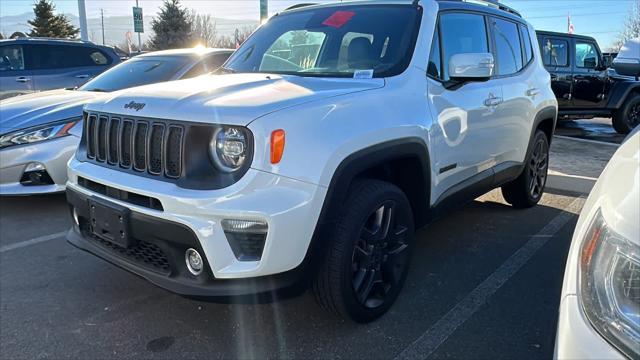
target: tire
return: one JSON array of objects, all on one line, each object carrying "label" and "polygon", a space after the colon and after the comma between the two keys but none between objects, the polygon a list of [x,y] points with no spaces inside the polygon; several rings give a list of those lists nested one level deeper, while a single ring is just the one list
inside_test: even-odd
[{"label": "tire", "polygon": [[640,94],[634,93],[629,95],[629,98],[625,102],[622,107],[615,112],[612,121],[613,128],[620,134],[627,134],[637,126],[640,125]]},{"label": "tire", "polygon": [[406,278],[410,262],[414,232],[413,216],[410,205],[404,193],[395,185],[378,180],[362,179],[355,182],[350,188],[349,195],[342,207],[337,221],[327,229],[324,246],[325,250],[313,286],[313,291],[318,302],[323,308],[344,318],[360,323],[371,322],[386,313],[398,296]]},{"label": "tire", "polygon": [[529,208],[536,205],[540,200],[543,194],[546,183],[549,164],[549,142],[545,133],[537,129],[535,134],[531,149],[527,155],[524,169],[520,175],[513,181],[502,186],[502,194],[506,201],[516,208]]}]

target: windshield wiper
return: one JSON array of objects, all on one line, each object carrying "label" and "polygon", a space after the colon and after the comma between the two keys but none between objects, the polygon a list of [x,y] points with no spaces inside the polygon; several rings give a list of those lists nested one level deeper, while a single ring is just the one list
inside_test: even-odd
[{"label": "windshield wiper", "polygon": [[110,92],[104,89],[96,88],[92,89],[90,89],[86,91],[97,92]]},{"label": "windshield wiper", "polygon": [[236,70],[220,66],[215,72],[223,73],[227,73],[228,74],[230,73],[233,74],[238,72]]}]

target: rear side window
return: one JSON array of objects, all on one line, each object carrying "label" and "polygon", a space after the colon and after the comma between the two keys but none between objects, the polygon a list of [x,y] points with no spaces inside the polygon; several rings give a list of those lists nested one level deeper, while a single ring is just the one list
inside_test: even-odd
[{"label": "rear side window", "polygon": [[109,65],[112,60],[100,50],[94,48],[81,46],[61,45],[31,45],[33,62],[32,69],[54,69],[93,66],[102,66]]},{"label": "rear side window", "polygon": [[522,41],[523,52],[524,58],[524,63],[527,64],[532,60],[533,56],[533,48],[529,32],[527,28],[528,27],[522,26],[524,25],[519,25],[520,32]]},{"label": "rear side window", "polygon": [[491,27],[496,47],[497,65],[497,75],[511,75],[520,71],[523,67],[522,50],[520,44],[520,37],[517,23],[495,18],[491,18]]},{"label": "rear side window", "polygon": [[449,61],[453,55],[463,53],[488,53],[488,43],[484,16],[466,13],[443,13],[440,18],[440,35],[442,43],[442,57],[444,61],[442,63],[442,77],[444,81],[449,80],[448,67]]},{"label": "rear side window", "polygon": [[567,41],[558,39],[548,38],[544,38],[543,42],[544,43],[540,44],[541,48],[541,53],[543,58],[543,62],[545,66],[554,67],[564,67],[568,66],[568,51],[569,45]]},{"label": "rear side window", "polygon": [[0,47],[0,71],[17,71],[25,69],[25,64],[24,59],[23,50],[22,46],[18,45],[11,45],[9,46],[4,46]]}]

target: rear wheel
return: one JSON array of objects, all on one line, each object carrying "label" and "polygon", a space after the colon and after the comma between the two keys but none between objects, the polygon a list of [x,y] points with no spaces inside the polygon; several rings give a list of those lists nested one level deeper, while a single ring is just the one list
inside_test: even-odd
[{"label": "rear wheel", "polygon": [[517,208],[527,208],[536,205],[542,197],[546,183],[549,164],[549,142],[545,133],[537,129],[534,138],[533,145],[527,157],[525,167],[519,177],[513,181],[502,186],[502,194],[506,201]]},{"label": "rear wheel", "polygon": [[404,193],[394,185],[383,181],[364,179],[356,182],[350,189],[350,194],[343,206],[337,221],[328,232],[325,240],[327,248],[313,287],[316,298],[322,307],[343,317],[361,323],[372,321],[384,314],[392,305],[400,292],[408,271],[414,228],[412,213],[409,203]]},{"label": "rear wheel", "polygon": [[631,94],[622,107],[619,110],[615,112],[612,121],[612,125],[617,132],[621,134],[626,134],[640,124],[640,94]]}]

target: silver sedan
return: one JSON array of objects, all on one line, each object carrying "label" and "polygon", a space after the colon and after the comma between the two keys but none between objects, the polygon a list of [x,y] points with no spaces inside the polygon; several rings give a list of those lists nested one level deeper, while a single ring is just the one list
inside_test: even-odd
[{"label": "silver sedan", "polygon": [[0,195],[23,195],[48,193],[64,191],[67,178],[66,164],[73,155],[79,143],[82,131],[82,108],[87,103],[110,96],[110,92],[137,86],[198,76],[216,69],[226,61],[233,50],[195,48],[154,52],[140,55],[120,64],[98,76],[78,89],[62,89],[20,96],[0,101]]}]

